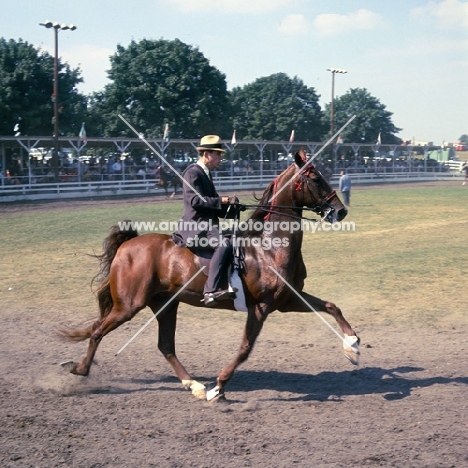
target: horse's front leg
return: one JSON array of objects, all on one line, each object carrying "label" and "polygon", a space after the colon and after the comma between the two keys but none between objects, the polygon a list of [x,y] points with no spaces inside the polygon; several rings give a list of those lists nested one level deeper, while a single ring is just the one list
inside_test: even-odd
[{"label": "horse's front leg", "polygon": [[360,340],[349,323],[344,317],[340,308],[331,302],[322,300],[303,291],[300,292],[301,298],[294,294],[284,307],[278,309],[282,312],[325,312],[331,315],[336,321],[344,335],[343,346],[345,356],[356,366],[359,362],[359,358],[360,354],[359,347]]},{"label": "horse's front leg", "polygon": [[[175,347],[175,339],[177,316],[177,311],[179,303],[173,300],[157,317],[159,327],[158,334],[158,348],[173,369],[176,375],[180,380],[185,388],[191,390],[193,395],[201,399],[205,399],[206,395],[205,386],[193,379],[179,360],[176,354]],[[149,305],[155,314],[159,311],[158,304],[154,303]]]},{"label": "horse's front leg", "polygon": [[242,363],[247,360],[254,346],[256,340],[262,329],[265,319],[268,314],[263,306],[257,305],[248,309],[248,315],[242,338],[241,345],[233,361],[220,372],[217,379],[217,384],[215,388],[207,392],[207,399],[210,400],[224,393],[224,387],[229,382],[238,366]]}]

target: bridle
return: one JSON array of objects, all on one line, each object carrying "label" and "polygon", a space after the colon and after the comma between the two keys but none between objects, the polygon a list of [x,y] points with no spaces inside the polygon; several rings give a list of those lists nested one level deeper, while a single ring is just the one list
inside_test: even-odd
[{"label": "bridle", "polygon": [[[241,205],[247,209],[259,209],[265,212],[264,221],[268,221],[272,214],[276,214],[298,220],[306,220],[312,222],[323,223],[334,210],[329,201],[336,195],[335,189],[323,199],[320,205],[312,208],[303,206],[305,197],[304,193],[310,173],[311,169],[310,167],[300,173],[300,180],[295,183],[295,191],[302,191],[302,207],[296,206],[290,206],[276,205],[276,194],[278,187],[278,177],[273,180],[273,199],[271,203],[266,205]],[[298,210],[298,209],[311,211],[319,215],[321,219],[310,218],[300,215],[296,215],[277,210],[284,209]],[[239,268],[242,264],[242,257],[239,248],[234,250],[235,268]],[[236,226],[240,218],[240,209],[238,208],[235,213],[234,221]],[[237,227],[233,231],[233,239],[235,239]]]},{"label": "bridle", "polygon": [[[332,192],[325,197],[322,201],[320,205],[310,209],[321,217],[322,222],[329,214],[334,212],[335,210],[330,203],[331,199],[336,196],[336,191],[332,189]],[[305,187],[307,187],[310,173],[312,168],[310,165],[305,171],[301,172],[301,176],[300,180],[295,183],[295,190],[302,192],[302,200],[301,204],[304,210],[310,208],[304,207],[305,197]]]},{"label": "bridle", "polygon": [[305,171],[300,172],[300,180],[295,182],[295,190],[302,193],[302,197],[301,210],[312,211],[322,218],[319,220],[298,215],[294,215],[280,211],[276,211],[279,209],[291,209],[295,210],[299,208],[298,206],[280,206],[275,203],[276,199],[275,195],[277,191],[278,183],[278,178],[275,178],[273,182],[273,200],[271,204],[267,205],[245,205],[246,208],[253,209],[261,209],[266,213],[263,220],[268,221],[272,214],[278,214],[295,219],[300,219],[317,222],[323,222],[335,209],[330,205],[330,200],[337,195],[335,189],[323,199],[320,205],[312,208],[306,207],[304,206],[305,196],[305,188],[308,184],[309,177],[312,167],[308,166]]}]

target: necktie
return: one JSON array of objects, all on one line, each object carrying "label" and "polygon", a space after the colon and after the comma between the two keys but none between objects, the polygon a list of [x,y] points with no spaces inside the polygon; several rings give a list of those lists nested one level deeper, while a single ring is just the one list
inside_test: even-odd
[{"label": "necktie", "polygon": [[213,179],[211,171],[209,171],[209,178],[211,183],[213,194],[217,193],[216,192],[216,189],[214,185]]}]

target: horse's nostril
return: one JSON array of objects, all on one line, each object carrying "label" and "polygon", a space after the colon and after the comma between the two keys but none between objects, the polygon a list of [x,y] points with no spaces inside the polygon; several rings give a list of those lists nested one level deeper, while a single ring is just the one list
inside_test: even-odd
[{"label": "horse's nostril", "polygon": [[338,211],[337,216],[337,220],[340,221],[345,218],[348,212],[349,211],[345,208],[342,208]]}]

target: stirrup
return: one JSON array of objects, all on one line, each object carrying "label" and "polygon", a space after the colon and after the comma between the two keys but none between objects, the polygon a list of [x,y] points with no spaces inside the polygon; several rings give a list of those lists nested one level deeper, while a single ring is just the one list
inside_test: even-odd
[{"label": "stirrup", "polygon": [[237,290],[236,288],[225,290],[219,291],[212,293],[205,293],[204,298],[200,301],[205,303],[206,306],[210,307],[216,305],[218,301],[221,301],[229,299],[234,299],[236,294]]}]

